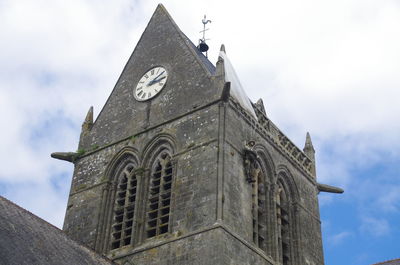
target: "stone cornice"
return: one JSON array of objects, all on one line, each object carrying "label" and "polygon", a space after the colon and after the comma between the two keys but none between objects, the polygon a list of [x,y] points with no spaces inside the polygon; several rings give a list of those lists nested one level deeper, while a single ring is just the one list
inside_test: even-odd
[{"label": "stone cornice", "polygon": [[250,126],[266,139],[280,151],[298,168],[305,173],[305,176],[315,183],[315,178],[312,173],[312,160],[306,156],[303,151],[296,146],[271,120],[267,118],[265,114],[257,108],[254,108],[258,119],[258,121],[253,118],[234,98],[230,97],[230,106],[248,122]]}]

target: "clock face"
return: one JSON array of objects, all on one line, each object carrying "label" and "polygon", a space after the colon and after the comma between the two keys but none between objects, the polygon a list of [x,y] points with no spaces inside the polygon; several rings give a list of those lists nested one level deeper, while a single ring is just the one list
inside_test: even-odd
[{"label": "clock face", "polygon": [[168,78],[168,74],[165,68],[159,66],[151,69],[142,76],[134,90],[134,96],[136,100],[141,101],[145,101],[150,99],[156,96],[164,87]]}]

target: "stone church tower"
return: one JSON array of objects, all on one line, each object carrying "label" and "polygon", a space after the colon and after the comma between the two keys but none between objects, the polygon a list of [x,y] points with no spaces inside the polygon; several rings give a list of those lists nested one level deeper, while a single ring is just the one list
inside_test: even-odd
[{"label": "stone church tower", "polygon": [[124,265],[156,265],[179,264],[204,265],[243,264],[324,265],[321,235],[321,228],[317,195],[320,191],[341,192],[336,188],[316,183],[314,150],[308,134],[304,151],[297,148],[268,118],[261,100],[254,104],[246,96],[223,47],[215,67],[180,30],[163,6],[159,4],[105,105],[94,123],[92,107],[82,126],[78,153],[53,153],[52,157],[73,162],[75,166],[63,230],[72,238]]}]

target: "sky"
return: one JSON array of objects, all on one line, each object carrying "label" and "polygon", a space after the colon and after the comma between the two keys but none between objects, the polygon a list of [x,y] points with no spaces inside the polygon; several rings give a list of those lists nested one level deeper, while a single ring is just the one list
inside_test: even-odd
[{"label": "sky", "polygon": [[[310,132],[316,152],[318,182],[342,187],[346,192],[341,195],[323,193],[319,194],[324,245],[325,263],[329,265],[363,265],[400,257],[400,70],[400,0],[307,0],[219,1],[167,0],[162,2],[182,31],[197,45],[202,27],[201,20],[205,13],[212,22],[208,27],[209,60],[215,64],[221,43],[225,44],[227,53],[250,99],[254,102],[262,97],[269,118],[301,149],[304,144],[306,132]],[[72,164],[50,158],[50,153],[57,151],[73,151],[77,149],[81,125],[90,106],[94,106],[95,116],[99,113],[158,3],[152,0],[34,0],[0,0],[0,194],[60,228],[62,227],[73,168]]]}]

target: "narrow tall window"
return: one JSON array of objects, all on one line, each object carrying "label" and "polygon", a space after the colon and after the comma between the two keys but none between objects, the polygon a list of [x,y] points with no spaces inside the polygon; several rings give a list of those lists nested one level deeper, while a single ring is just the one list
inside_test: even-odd
[{"label": "narrow tall window", "polygon": [[289,225],[288,202],[286,194],[283,188],[279,186],[276,198],[277,223],[278,225],[278,243],[279,257],[281,264],[286,265],[290,264],[290,240]]},{"label": "narrow tall window", "polygon": [[258,161],[255,161],[250,172],[253,180],[252,185],[253,192],[252,193],[252,206],[253,228],[253,242],[262,250],[266,251],[266,233],[267,229],[266,224],[266,205],[265,198],[266,200],[265,184],[264,175],[261,169],[261,167]]},{"label": "narrow tall window", "polygon": [[113,223],[112,228],[111,249],[114,249],[131,244],[134,231],[133,223],[134,219],[137,189],[137,179],[134,173],[134,163],[129,163],[120,170],[118,177],[119,181],[116,193],[116,197],[115,201],[114,210]]},{"label": "narrow tall window", "polygon": [[150,179],[146,215],[147,220],[146,225],[146,236],[149,238],[169,232],[169,224],[171,196],[171,191],[173,176],[173,172],[170,155],[163,151],[155,160],[152,167]]}]

